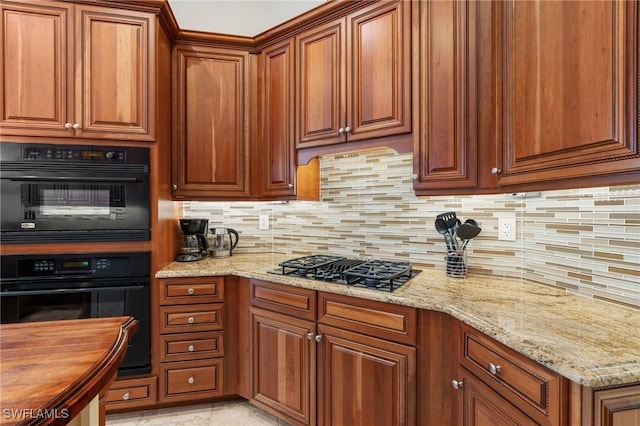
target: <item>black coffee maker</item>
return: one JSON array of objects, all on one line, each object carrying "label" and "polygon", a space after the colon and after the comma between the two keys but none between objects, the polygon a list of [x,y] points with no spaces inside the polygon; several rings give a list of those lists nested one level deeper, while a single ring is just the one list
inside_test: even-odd
[{"label": "black coffee maker", "polygon": [[181,262],[188,262],[200,260],[206,258],[208,246],[206,235],[208,228],[208,219],[180,219],[179,221],[182,234],[182,245],[180,249],[180,253],[176,256],[175,260]]}]

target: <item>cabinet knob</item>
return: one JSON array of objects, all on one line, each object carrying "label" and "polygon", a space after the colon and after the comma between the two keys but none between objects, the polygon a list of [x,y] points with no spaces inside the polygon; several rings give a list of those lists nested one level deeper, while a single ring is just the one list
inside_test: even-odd
[{"label": "cabinet knob", "polygon": [[308,335],[307,336],[308,340],[312,340],[314,336],[314,333],[310,332],[306,334]]},{"label": "cabinet knob", "polygon": [[64,127],[65,129],[69,129],[73,128],[73,125],[70,123],[65,123]]},{"label": "cabinet knob", "polygon": [[192,375],[191,378],[190,376],[188,380],[187,380],[189,384],[193,384],[195,381],[194,377]]},{"label": "cabinet knob", "polygon": [[498,175],[502,173],[502,171],[501,169],[497,167],[493,167],[491,170],[491,173],[495,175]]},{"label": "cabinet knob", "polygon": [[194,352],[195,348],[194,345],[189,345],[188,347],[188,351],[190,352]]},{"label": "cabinet knob", "polygon": [[125,401],[130,399],[130,395],[129,392],[127,392],[122,395],[122,400],[126,400]]},{"label": "cabinet knob", "polygon": [[323,336],[321,335],[316,335],[315,338],[316,342],[319,342],[317,343],[321,342]]},{"label": "cabinet knob", "polygon": [[187,292],[188,292],[189,295],[193,295],[195,291],[193,288],[189,288]]},{"label": "cabinet knob", "polygon": [[346,127],[345,127],[344,131],[347,133],[351,132],[351,128],[348,126]]},{"label": "cabinet knob", "polygon": [[177,190],[178,188],[179,187],[175,184],[173,184],[172,187],[173,190]]},{"label": "cabinet knob", "polygon": [[412,178],[413,181],[417,181],[418,179],[418,175],[416,174],[412,174],[411,178]]},{"label": "cabinet knob", "polygon": [[188,319],[188,323],[190,324],[194,323],[194,317],[189,317]]},{"label": "cabinet knob", "polygon": [[489,363],[488,369],[490,373],[494,375],[498,374],[501,370],[501,366],[499,365],[494,365],[493,363]]},{"label": "cabinet knob", "polygon": [[287,185],[289,189],[293,189],[294,187],[294,185],[290,183]]},{"label": "cabinet knob", "polygon": [[461,388],[463,385],[463,380],[457,381],[459,380],[452,380],[451,385],[452,383],[453,388],[457,390]]},{"label": "cabinet knob", "polygon": [[74,123],[73,126],[73,128],[77,130],[81,128],[80,124],[76,123]]},{"label": "cabinet knob", "polygon": [[344,134],[345,133],[345,129],[341,127],[341,128],[338,129],[338,133],[340,134]]}]

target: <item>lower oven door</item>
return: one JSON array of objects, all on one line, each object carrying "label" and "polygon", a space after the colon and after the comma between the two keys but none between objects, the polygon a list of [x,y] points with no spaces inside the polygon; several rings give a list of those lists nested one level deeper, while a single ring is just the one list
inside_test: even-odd
[{"label": "lower oven door", "polygon": [[27,285],[16,284],[14,289],[4,289],[0,294],[1,307],[0,314],[2,324],[9,323],[46,321],[121,316],[131,316],[139,321],[139,330],[131,339],[124,359],[118,371],[119,376],[138,374],[150,373],[149,283],[126,285],[106,286],[102,282],[100,287],[82,287],[75,285],[56,283],[49,286],[39,283],[37,289],[29,289]]}]

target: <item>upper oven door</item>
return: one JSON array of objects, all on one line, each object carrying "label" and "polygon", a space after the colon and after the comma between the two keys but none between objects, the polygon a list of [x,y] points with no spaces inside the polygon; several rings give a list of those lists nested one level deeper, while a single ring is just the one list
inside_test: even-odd
[{"label": "upper oven door", "polygon": [[135,178],[112,178],[106,179],[72,178],[68,179],[33,177],[31,178],[1,178],[2,203],[1,210],[2,242],[54,241],[94,241],[118,239],[123,240],[148,240],[149,219],[148,206],[148,183]]},{"label": "upper oven door", "polygon": [[11,143],[3,143],[0,173],[0,188],[2,199],[0,210],[0,218],[3,243],[88,241],[144,241],[149,239],[149,191],[148,150],[145,156],[140,153],[141,148],[117,148],[112,151],[107,147],[96,148],[83,146],[71,146],[65,149],[48,145],[22,145]]}]

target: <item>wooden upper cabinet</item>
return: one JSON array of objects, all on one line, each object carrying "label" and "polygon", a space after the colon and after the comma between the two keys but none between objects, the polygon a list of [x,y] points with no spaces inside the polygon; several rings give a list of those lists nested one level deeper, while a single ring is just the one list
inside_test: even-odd
[{"label": "wooden upper cabinet", "polygon": [[411,2],[394,2],[384,1],[365,7],[342,18],[305,31],[296,37],[297,85],[297,102],[298,107],[296,147],[302,148],[360,140],[411,132],[411,29],[410,14]]},{"label": "wooden upper cabinet", "polygon": [[249,197],[248,145],[249,87],[249,54],[243,51],[177,44],[173,52],[173,166],[172,171],[174,197],[181,198]]},{"label": "wooden upper cabinet", "polygon": [[75,136],[86,138],[130,139],[139,140],[154,140],[155,120],[155,75],[154,63],[155,30],[153,24],[156,18],[151,14],[128,11],[122,12],[107,8],[88,6],[76,6],[76,60],[80,62],[80,75],[76,76],[76,100],[75,116],[81,125]]},{"label": "wooden upper cabinet", "polygon": [[294,100],[294,44],[292,38],[264,49],[258,56],[258,82],[259,104],[260,142],[254,160],[259,162],[256,186],[264,197],[295,196],[294,184],[295,174],[294,118],[293,104]]},{"label": "wooden upper cabinet", "polygon": [[345,142],[344,131],[339,134],[339,129],[344,127],[344,123],[346,119],[346,104],[345,99],[346,87],[345,64],[346,60],[345,51],[345,18],[331,22],[303,33],[296,37],[296,55],[298,63],[296,85],[296,103],[298,107],[296,147],[300,148]]},{"label": "wooden upper cabinet", "polygon": [[155,68],[155,14],[51,1],[31,2],[2,2],[2,57],[4,64],[2,75],[2,97],[0,134],[7,135],[69,137],[153,141],[155,137]]},{"label": "wooden upper cabinet", "polygon": [[640,171],[640,146],[637,138],[638,126],[638,2],[604,1],[582,2],[503,2],[497,10],[502,23],[495,28],[500,32],[502,73],[501,78],[502,104],[498,103],[498,111],[502,118],[498,147],[502,149],[499,162],[498,185],[506,185]]},{"label": "wooden upper cabinet", "polygon": [[30,4],[4,3],[0,4],[2,10],[2,66],[0,70],[2,74],[2,91],[0,135],[21,135],[38,134],[50,136],[69,136],[71,131],[65,128],[65,123],[73,121],[73,62],[67,58],[72,54],[73,34],[69,29],[73,18],[74,5],[62,2]]},{"label": "wooden upper cabinet", "polygon": [[419,91],[414,91],[419,97],[419,112],[420,130],[414,152],[414,168],[417,178],[414,182],[414,188],[418,193],[422,190],[463,188],[474,188],[477,184],[477,67],[477,14],[478,2],[451,0],[449,1],[418,2],[414,17],[415,40],[418,44],[418,66],[417,77]]}]

